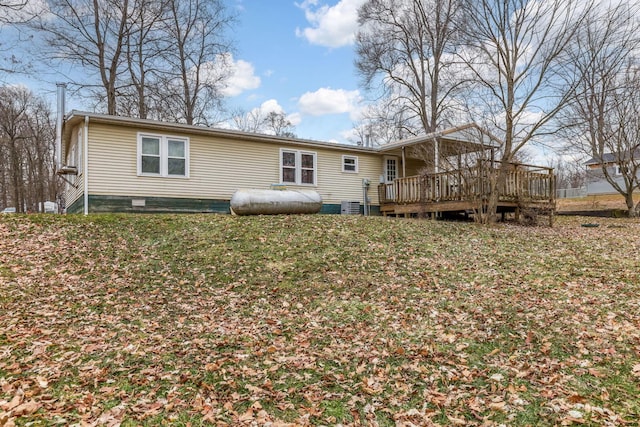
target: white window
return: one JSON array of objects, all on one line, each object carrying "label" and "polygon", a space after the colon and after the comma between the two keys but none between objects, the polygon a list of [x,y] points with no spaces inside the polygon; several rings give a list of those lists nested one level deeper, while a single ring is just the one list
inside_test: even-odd
[{"label": "white window", "polygon": [[617,176],[621,176],[626,170],[626,166],[620,165],[621,164],[616,164],[615,171],[615,175]]},{"label": "white window", "polygon": [[76,168],[77,166],[78,175],[81,175],[83,170],[83,141],[82,128],[79,128],[78,132],[77,143],[76,142],[77,148],[77,160],[75,164]]},{"label": "white window", "polygon": [[[77,144],[73,144],[70,151],[69,156],[69,161],[68,166],[76,167],[76,169],[78,164],[77,161],[78,161],[77,154],[78,145]],[[77,180],[77,174],[72,174],[71,177],[71,184],[75,184]]]},{"label": "white window", "polygon": [[188,139],[161,135],[143,134],[138,134],[138,175],[147,176],[174,177],[188,177],[189,173],[188,150]]},{"label": "white window", "polygon": [[284,184],[307,185],[316,185],[316,169],[317,157],[315,152],[311,152],[296,150],[280,149],[280,182]]},{"label": "white window", "polygon": [[357,173],[358,171],[358,157],[356,156],[343,155],[342,158],[342,172]]}]

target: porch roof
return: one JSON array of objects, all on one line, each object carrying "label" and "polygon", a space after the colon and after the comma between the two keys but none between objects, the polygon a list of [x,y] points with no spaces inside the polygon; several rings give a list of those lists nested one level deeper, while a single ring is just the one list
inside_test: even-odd
[{"label": "porch roof", "polygon": [[440,143],[439,150],[441,156],[451,156],[463,153],[468,153],[477,152],[485,150],[499,148],[499,144],[494,136],[474,123],[470,123],[464,125],[403,140],[381,145],[378,149],[381,153],[390,154],[395,154],[400,153],[402,149],[409,148],[415,149],[406,153],[407,155],[411,156],[411,152],[420,146],[431,146],[437,141]]}]

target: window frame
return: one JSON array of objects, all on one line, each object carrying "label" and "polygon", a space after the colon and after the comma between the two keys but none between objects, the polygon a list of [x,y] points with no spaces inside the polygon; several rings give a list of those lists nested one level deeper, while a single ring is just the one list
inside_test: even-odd
[{"label": "window frame", "polygon": [[[317,186],[318,172],[318,167],[317,152],[285,148],[280,148],[279,157],[279,182],[284,185],[292,185],[313,187]],[[313,170],[313,183],[302,183],[302,170]],[[295,161],[294,166],[285,166],[283,161],[284,153],[293,153],[295,156]],[[284,181],[284,174],[283,172],[284,168],[294,169],[295,181]],[[302,160],[302,155],[312,156],[313,160],[313,168],[309,168],[303,167]]]},{"label": "window frame", "polygon": [[[149,133],[145,132],[138,132],[137,137],[137,175],[143,177],[175,178],[182,179],[190,178],[189,146],[190,141],[188,137]],[[159,154],[158,156],[160,164],[159,173],[142,172],[142,161],[143,155],[142,150],[143,142],[143,138],[151,138],[159,140]],[[170,159],[184,159],[185,171],[184,175],[170,174],[168,164]],[[169,141],[179,142],[183,142],[184,146],[184,157],[169,156]]]},{"label": "window frame", "polygon": [[77,151],[76,149],[77,160],[74,158],[74,162],[78,161],[75,165],[77,169],[77,174],[78,176],[82,175],[83,171],[83,165],[84,161],[83,156],[83,131],[81,127],[78,130],[77,141],[76,139]]},{"label": "window frame", "polygon": [[[342,155],[342,172],[345,173],[352,173],[357,174],[359,171],[359,161],[358,156],[350,155]],[[346,164],[346,160],[353,160],[354,162],[353,164],[354,170],[348,170],[345,168]]]},{"label": "window frame", "polygon": [[[77,143],[71,145],[69,152],[68,159],[68,166],[71,166],[76,168],[76,172],[78,170],[77,159],[77,152],[78,148]],[[72,185],[76,184],[76,183],[78,179],[78,173],[75,173],[71,175],[71,183]]]}]

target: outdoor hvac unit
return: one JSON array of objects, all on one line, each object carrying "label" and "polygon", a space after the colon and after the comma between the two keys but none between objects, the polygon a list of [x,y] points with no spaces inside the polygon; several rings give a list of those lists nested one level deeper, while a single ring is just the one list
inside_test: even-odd
[{"label": "outdoor hvac unit", "polygon": [[344,215],[356,215],[360,214],[360,202],[358,201],[341,201],[341,214]]}]

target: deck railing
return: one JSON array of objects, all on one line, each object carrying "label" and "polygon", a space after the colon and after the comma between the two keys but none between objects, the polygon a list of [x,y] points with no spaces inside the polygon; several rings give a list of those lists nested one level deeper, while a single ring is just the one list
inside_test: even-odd
[{"label": "deck railing", "polygon": [[[381,205],[392,203],[405,204],[456,201],[484,200],[490,196],[492,179],[496,179],[499,162],[480,162],[475,166],[470,168],[437,173],[412,176],[396,179],[392,182],[380,184],[379,189],[379,198]],[[553,200],[555,189],[555,180],[553,170],[549,168],[518,164],[509,164],[504,182],[500,190],[500,200],[504,201],[535,200]]]}]

